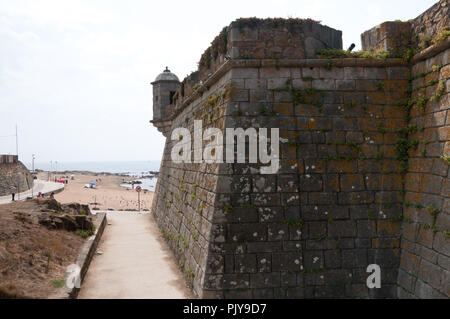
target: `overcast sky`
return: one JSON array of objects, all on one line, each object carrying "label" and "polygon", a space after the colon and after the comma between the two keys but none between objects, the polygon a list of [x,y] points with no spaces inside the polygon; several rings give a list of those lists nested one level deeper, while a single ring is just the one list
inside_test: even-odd
[{"label": "overcast sky", "polygon": [[164,145],[164,137],[148,122],[152,117],[152,96],[150,82],[167,66],[182,79],[197,68],[199,57],[223,27],[239,17],[294,17],[321,20],[323,24],[343,31],[344,49],[354,41],[360,49],[360,33],[384,21],[414,18],[434,4],[436,0],[381,0],[363,1],[337,0],[211,1],[200,1],[76,0],[0,0],[0,154],[15,153],[15,137],[2,137],[14,134],[17,123],[19,134],[19,154],[23,162],[30,162],[33,152],[39,162],[54,160],[69,161],[160,160]]}]

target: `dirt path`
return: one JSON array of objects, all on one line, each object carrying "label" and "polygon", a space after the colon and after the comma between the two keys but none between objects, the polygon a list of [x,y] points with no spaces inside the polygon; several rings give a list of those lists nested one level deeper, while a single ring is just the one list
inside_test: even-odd
[{"label": "dirt path", "polygon": [[154,299],[169,298],[173,299],[194,298],[185,285],[185,281],[159,231],[151,215],[147,213],[121,212],[107,212],[108,223],[97,251],[104,253],[95,255],[81,288],[78,299],[111,298],[117,299],[126,298],[145,298]]}]

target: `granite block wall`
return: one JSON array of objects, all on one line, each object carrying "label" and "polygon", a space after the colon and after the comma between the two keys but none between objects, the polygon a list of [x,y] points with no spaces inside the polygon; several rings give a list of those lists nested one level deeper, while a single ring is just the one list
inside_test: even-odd
[{"label": "granite block wall", "polygon": [[[174,164],[169,157],[174,142],[168,140],[156,191],[158,195],[152,210],[198,295],[207,298],[247,298],[395,297],[398,264],[400,260],[400,224],[397,220],[402,214],[402,184],[401,165],[396,159],[394,144],[399,135],[395,128],[405,126],[404,108],[395,104],[398,99],[406,99],[409,70],[402,60],[385,61],[383,66],[362,60],[350,62],[334,61],[335,67],[329,67],[329,61],[316,60],[316,64],[304,60],[276,62],[284,66],[275,66],[275,60],[237,61],[218,82],[175,118],[172,128],[187,127],[193,133],[193,119],[203,119],[205,129],[209,124],[224,131],[224,127],[263,127],[280,129],[280,154],[281,166],[276,175],[261,175],[259,164]],[[366,267],[374,262],[382,267],[383,288],[370,291],[366,286]]]},{"label": "granite block wall", "polygon": [[434,5],[432,7],[416,18],[410,21],[412,38],[410,43],[414,46],[418,47],[422,45],[430,44],[430,42],[444,30],[450,30],[450,0],[440,0]]},{"label": "granite block wall", "polygon": [[[314,50],[326,48],[341,49],[340,32],[320,25],[312,20],[252,19],[239,19],[223,30],[201,57],[198,70],[182,81],[165,118],[152,123],[167,137],[152,212],[195,293],[202,298],[449,298],[449,194],[450,136],[449,89],[449,40],[444,38],[408,59],[314,58]],[[226,141],[226,128],[280,129],[280,168],[273,174],[262,174],[263,163],[175,163],[171,153],[185,154],[175,147],[187,145],[185,140],[171,137],[173,130],[180,127],[188,129],[192,137],[210,128],[218,128]],[[362,42],[366,49],[383,49],[395,55],[412,45],[419,21],[435,21],[427,32],[435,34],[445,18],[447,0],[441,1],[414,21],[385,23],[382,31],[366,32]],[[367,268],[371,263],[381,266],[381,288],[369,289],[366,284]],[[187,147],[192,153],[203,152],[208,139],[201,145],[193,143]],[[202,120],[201,129],[193,122]]]},{"label": "granite block wall", "polygon": [[[402,176],[393,145],[398,136],[394,128],[404,126],[403,108],[393,105],[397,99],[406,97],[408,68],[397,61],[382,67],[372,67],[360,61],[357,66],[329,67],[319,62],[277,68],[263,61],[259,67],[232,69],[232,99],[227,111],[226,127],[280,127],[281,149],[281,167],[276,175],[260,175],[260,165],[233,164],[217,179],[223,190],[215,190],[224,201],[222,212],[217,212],[223,216],[215,235],[217,245],[222,246],[224,269],[223,273],[209,273],[206,281],[214,284],[206,287],[215,297],[234,298],[300,298],[395,297],[397,270],[400,258],[400,223],[396,220],[402,213]],[[383,288],[370,291],[366,285],[366,267],[373,263],[381,265]]]},{"label": "granite block wall", "polygon": [[403,55],[408,48],[418,49],[422,50],[437,42],[442,39],[444,33],[450,31],[450,0],[441,0],[416,18],[405,21],[387,21],[361,34],[362,50],[376,50],[386,51],[392,54]]},{"label": "granite block wall", "polygon": [[404,220],[402,230],[402,253],[398,281],[400,298],[448,298],[450,294],[450,189],[449,166],[450,162],[442,156],[450,156],[450,101],[449,97],[450,81],[450,49],[447,49],[434,56],[417,61],[412,65],[411,80],[411,100],[415,102],[411,112],[410,128],[415,128],[409,137],[417,146],[410,150],[409,168],[405,178],[405,185]]},{"label": "granite block wall", "polygon": [[392,21],[388,22],[385,22],[365,32],[361,35],[362,49],[365,50],[386,51],[395,54],[402,54],[405,49],[411,45],[411,26],[410,22]]},{"label": "granite block wall", "polygon": [[0,196],[7,195],[11,194],[11,187],[15,186],[19,192],[25,191],[31,188],[33,184],[33,179],[30,173],[26,167],[20,162],[14,163],[0,163]]},{"label": "granite block wall", "polygon": [[[219,164],[195,163],[174,163],[171,156],[172,148],[179,140],[172,141],[169,134],[165,147],[156,189],[156,196],[153,203],[152,211],[162,231],[174,253],[179,264],[186,276],[186,280],[191,284],[192,288],[197,295],[203,296],[203,289],[205,274],[213,269],[223,269],[223,265],[210,258],[215,258],[215,249],[210,242],[215,225],[214,220],[215,207],[218,205],[219,197],[216,193],[218,176],[221,168]],[[187,128],[194,137],[194,120],[202,120],[204,129],[211,127],[223,128],[223,119],[228,99],[227,86],[229,79],[225,76],[212,86],[209,91],[196,99],[187,107],[183,109],[173,122],[169,132],[176,128]]]},{"label": "granite block wall", "polygon": [[311,19],[289,19],[271,18],[267,19],[249,18],[242,18],[234,21],[227,27],[224,28],[221,32],[214,40],[209,48],[205,50],[199,62],[199,78],[204,81],[219,68],[228,59],[291,59],[314,58],[318,49],[342,49],[342,32],[323,25],[318,22]]}]

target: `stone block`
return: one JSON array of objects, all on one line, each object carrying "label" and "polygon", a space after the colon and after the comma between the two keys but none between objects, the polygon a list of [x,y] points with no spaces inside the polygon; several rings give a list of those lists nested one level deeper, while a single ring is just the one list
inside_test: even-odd
[{"label": "stone block", "polygon": [[269,274],[265,273],[261,273],[253,274],[250,275],[250,284],[251,288],[268,288],[279,287],[280,285],[280,273],[278,273],[274,272]]},{"label": "stone block", "polygon": [[340,268],[342,263],[342,261],[341,252],[338,250],[328,250],[324,252],[325,263],[325,267],[328,268]]},{"label": "stone block", "polygon": [[232,242],[242,242],[247,241],[252,242],[259,241],[263,241],[267,240],[267,226],[263,224],[253,223],[242,223],[238,224],[229,224],[229,229],[228,236]]},{"label": "stone block", "polygon": [[302,258],[302,254],[297,252],[287,252],[283,253],[274,253],[273,256],[272,265],[272,269],[274,272],[285,271],[299,271],[301,270],[301,266],[303,263]]},{"label": "stone block", "polygon": [[[376,223],[375,221],[367,220],[358,220],[357,223],[357,236],[360,238],[371,238],[376,236]],[[362,213],[364,214],[365,213],[367,218],[367,212]]]},{"label": "stone block", "polygon": [[363,267],[367,267],[368,263],[367,256],[367,250],[365,249],[352,249],[348,250],[342,250],[342,266],[346,268]]},{"label": "stone block", "polygon": [[254,273],[257,271],[256,254],[241,254],[235,256],[235,271],[238,273]]},{"label": "stone block", "polygon": [[328,225],[328,236],[331,238],[356,237],[356,226],[354,221],[350,220],[338,220]]}]

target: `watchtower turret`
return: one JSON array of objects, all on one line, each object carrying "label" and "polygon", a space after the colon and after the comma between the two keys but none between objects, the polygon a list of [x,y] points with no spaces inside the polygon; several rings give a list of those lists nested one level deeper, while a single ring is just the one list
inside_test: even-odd
[{"label": "watchtower turret", "polygon": [[153,121],[164,121],[168,114],[168,109],[172,102],[173,97],[176,92],[179,88],[180,84],[178,77],[174,74],[166,67],[164,71],[156,77],[155,81],[151,83],[153,86]]}]

